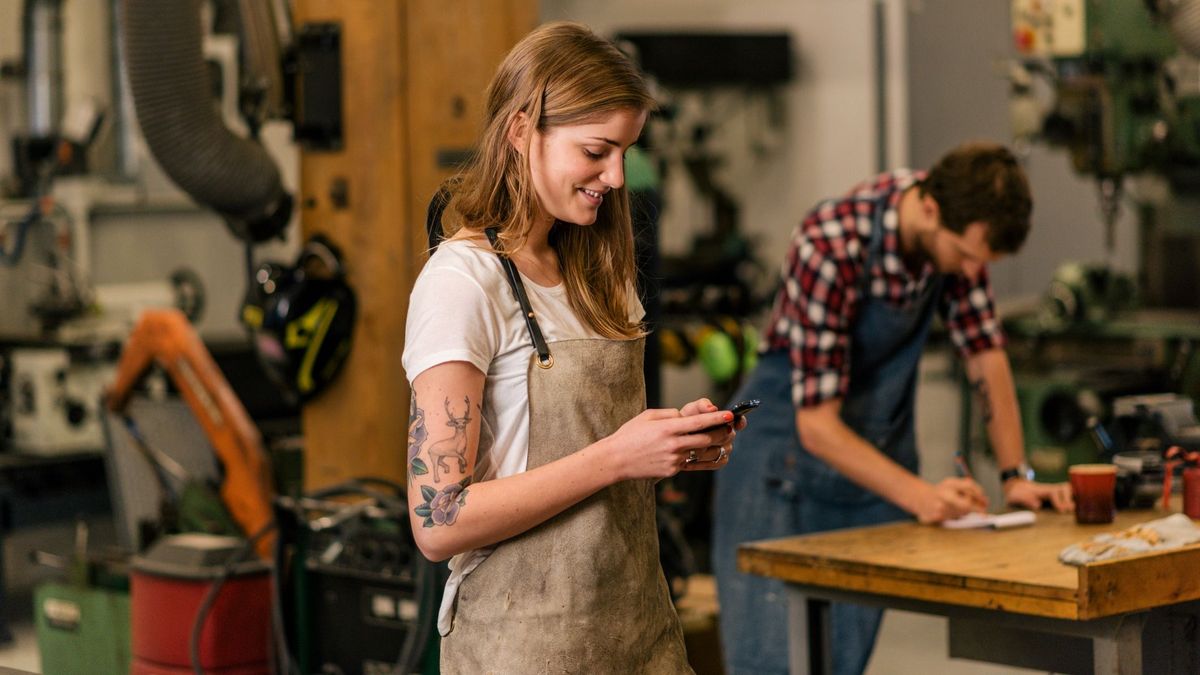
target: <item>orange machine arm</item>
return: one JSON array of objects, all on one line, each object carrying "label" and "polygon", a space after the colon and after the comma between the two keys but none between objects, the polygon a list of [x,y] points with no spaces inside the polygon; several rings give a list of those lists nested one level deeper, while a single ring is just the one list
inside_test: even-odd
[{"label": "orange machine arm", "polygon": [[[260,434],[197,334],[182,312],[175,309],[151,309],[142,313],[124,348],[116,370],[115,380],[108,393],[107,404],[113,412],[121,412],[127,404],[133,389],[153,361],[167,372],[201,425],[224,468],[224,478],[220,488],[221,497],[232,516],[248,536],[260,531],[272,520],[271,503],[273,492],[268,459],[262,445]],[[261,557],[270,558],[273,537],[263,536],[256,542],[256,550]]]}]

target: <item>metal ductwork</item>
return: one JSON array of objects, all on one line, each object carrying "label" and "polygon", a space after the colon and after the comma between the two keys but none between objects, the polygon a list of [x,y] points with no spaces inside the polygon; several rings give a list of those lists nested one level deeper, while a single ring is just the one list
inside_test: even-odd
[{"label": "metal ductwork", "polygon": [[23,15],[24,57],[27,74],[28,131],[33,138],[52,138],[57,132],[63,112],[62,33],[62,13],[61,0],[26,0]]},{"label": "metal ductwork", "polygon": [[292,198],[283,188],[278,169],[262,145],[233,134],[224,124],[212,100],[209,74],[203,58],[199,0],[124,0],[121,17],[129,82],[141,130],[154,157],[173,181],[198,202],[217,211],[239,238],[257,243],[279,235],[291,216]]}]

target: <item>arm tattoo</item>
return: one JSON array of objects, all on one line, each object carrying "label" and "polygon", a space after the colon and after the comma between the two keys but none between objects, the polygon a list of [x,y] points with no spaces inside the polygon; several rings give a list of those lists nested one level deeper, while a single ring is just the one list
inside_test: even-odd
[{"label": "arm tattoo", "polygon": [[982,421],[985,427],[993,420],[993,412],[988,390],[987,383],[982,379],[969,382],[979,401],[981,408]]},{"label": "arm tattoo", "polygon": [[446,486],[439,491],[433,486],[424,485],[420,486],[421,496],[425,501],[414,508],[414,513],[418,516],[423,518],[423,527],[427,528],[442,525],[448,526],[454,524],[459,513],[460,508],[464,506],[468,492],[467,487],[471,482],[471,477],[467,476],[460,481]]},{"label": "arm tattoo", "polygon": [[408,462],[409,466],[408,477],[410,485],[414,476],[428,474],[428,468],[424,461],[418,456],[424,443],[428,436],[424,416],[424,411],[416,406],[415,390],[410,403],[410,418],[408,432]]},{"label": "arm tattoo", "polygon": [[447,396],[445,400],[445,407],[448,417],[447,425],[453,428],[453,434],[436,442],[429,446],[429,454],[434,483],[440,483],[439,468],[444,472],[450,473],[451,469],[446,463],[447,458],[456,460],[459,474],[467,472],[467,427],[471,419],[469,397],[464,397],[465,406],[463,417],[457,417],[451,407],[450,400]]}]

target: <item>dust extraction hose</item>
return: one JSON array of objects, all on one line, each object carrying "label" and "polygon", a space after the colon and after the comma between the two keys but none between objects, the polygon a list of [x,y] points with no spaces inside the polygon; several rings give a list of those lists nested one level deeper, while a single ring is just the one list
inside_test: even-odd
[{"label": "dust extraction hose", "polygon": [[291,216],[292,199],[282,186],[278,169],[262,145],[233,134],[223,123],[213,103],[209,76],[201,49],[200,0],[124,0],[122,10],[124,46],[130,84],[139,123],[150,150],[167,175],[194,200],[220,213],[236,236],[248,241],[260,242],[280,234]]}]

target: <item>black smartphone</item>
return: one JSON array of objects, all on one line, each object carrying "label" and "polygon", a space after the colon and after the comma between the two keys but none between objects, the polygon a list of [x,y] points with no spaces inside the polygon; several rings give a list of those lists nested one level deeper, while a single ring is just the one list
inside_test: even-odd
[{"label": "black smartphone", "polygon": [[[734,417],[733,421],[727,424],[736,424],[737,420],[741,418],[756,408],[761,405],[761,401],[757,399],[751,399],[739,402],[728,407],[727,411],[733,413]],[[725,425],[717,425],[706,429],[703,432],[711,431]]]},{"label": "black smartphone", "polygon": [[761,401],[757,399],[750,399],[734,404],[727,409],[734,414],[735,421],[747,414],[754,409],[761,405]]}]

